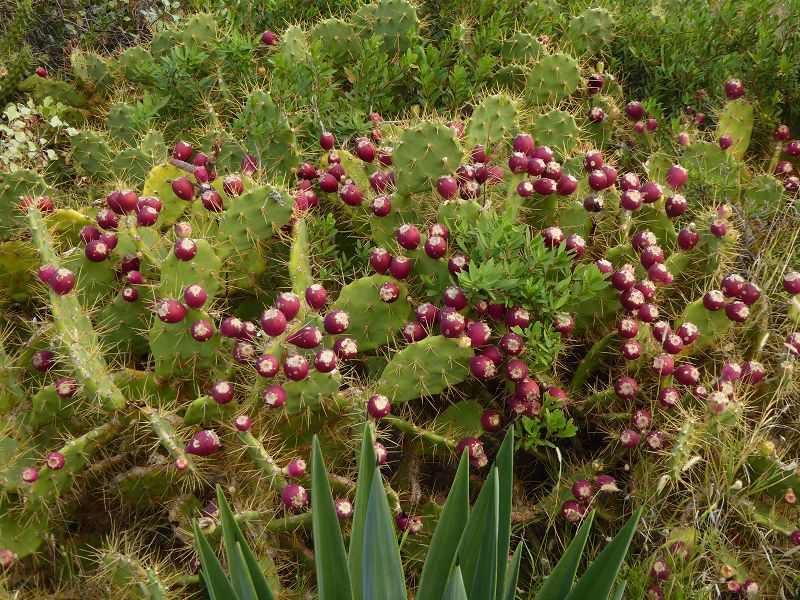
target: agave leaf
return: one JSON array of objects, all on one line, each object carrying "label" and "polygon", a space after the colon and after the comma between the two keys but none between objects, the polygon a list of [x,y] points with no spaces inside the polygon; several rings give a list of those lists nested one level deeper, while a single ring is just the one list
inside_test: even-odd
[{"label": "agave leaf", "polygon": [[498,513],[497,554],[497,570],[496,599],[501,600],[504,595],[504,583],[506,579],[506,571],[508,564],[508,556],[510,549],[511,521],[513,482],[513,456],[514,428],[510,427],[507,431],[495,461],[498,471],[499,496]]},{"label": "agave leaf", "polygon": [[535,598],[537,600],[560,600],[568,594],[573,585],[577,571],[593,521],[595,514],[593,510],[585,520],[565,552],[555,567],[545,580]]},{"label": "agave leaf", "polygon": [[194,534],[196,548],[200,557],[201,570],[200,572],[203,580],[209,593],[211,600],[234,600],[238,598],[236,592],[228,580],[220,563],[208,542],[195,521],[193,521],[192,526]]},{"label": "agave leaf", "polygon": [[363,433],[362,444],[358,466],[358,475],[348,558],[348,564],[351,582],[356,582],[352,589],[355,600],[361,600],[362,561],[365,531],[365,521],[373,474],[376,466],[376,460],[371,431],[369,423],[365,423]]},{"label": "agave leaf", "polygon": [[443,595],[441,596],[442,600],[468,600],[468,598],[463,579],[459,565],[456,564]]},{"label": "agave leaf", "polygon": [[387,600],[406,600],[404,575],[394,528],[386,495],[379,469],[375,468],[371,484],[364,525],[361,590],[363,598]]},{"label": "agave leaf", "polygon": [[352,598],[351,584],[347,567],[347,558],[344,544],[320,447],[318,437],[314,435],[312,445],[311,471],[312,479],[312,497],[313,505],[312,516],[317,582],[320,600],[348,600]]},{"label": "agave leaf", "polygon": [[497,467],[493,467],[480,492],[468,521],[462,537],[459,553],[465,585],[471,600],[483,600],[494,598],[497,581],[497,544],[499,489]]},{"label": "agave leaf", "polygon": [[226,548],[231,548],[228,540],[229,532],[234,533],[234,538],[240,542],[241,552],[255,590],[258,600],[274,600],[274,597],[259,563],[246,541],[239,525],[236,521],[219,483],[216,488],[219,511],[223,527],[223,532]]},{"label": "agave leaf", "polygon": [[235,569],[231,566],[232,582],[238,594],[239,600],[259,600],[255,590],[253,582],[246,567],[244,556],[242,549],[243,544],[237,541],[230,547],[226,546],[229,563],[238,565]]},{"label": "agave leaf", "polygon": [[502,600],[514,600],[516,594],[516,590],[522,554],[523,543],[519,543],[506,573],[505,588],[505,593]]},{"label": "agave leaf", "polygon": [[434,600],[441,598],[446,586],[449,590],[448,575],[452,579],[451,570],[456,552],[469,516],[469,469],[468,454],[463,452],[458,469],[428,549],[421,575],[416,597],[420,600]]},{"label": "agave leaf", "polygon": [[612,595],[611,600],[622,600],[624,591],[626,587],[627,581],[625,580],[619,585]]},{"label": "agave leaf", "polygon": [[622,564],[642,513],[642,508],[639,508],[596,559],[592,563],[564,600],[582,600],[589,598],[601,600],[607,598]]}]

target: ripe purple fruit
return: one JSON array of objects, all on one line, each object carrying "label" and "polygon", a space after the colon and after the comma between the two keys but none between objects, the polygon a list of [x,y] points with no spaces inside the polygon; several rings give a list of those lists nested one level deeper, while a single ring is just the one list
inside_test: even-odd
[{"label": "ripe purple fruit", "polygon": [[605,172],[599,169],[595,169],[589,173],[588,177],[588,181],[589,185],[593,190],[597,191],[605,189],[608,185],[608,179]]},{"label": "ripe purple fruit", "polygon": [[796,295],[800,294],[800,272],[794,271],[788,271],[784,276],[783,283],[783,287],[785,291],[792,295]]},{"label": "ripe purple fruit", "polygon": [[558,247],[564,240],[564,233],[559,227],[552,226],[545,229],[541,234],[544,242],[545,247],[550,248]]},{"label": "ripe purple fruit", "polygon": [[652,367],[653,372],[663,377],[671,375],[674,369],[674,361],[670,355],[661,353],[657,355],[653,358]]},{"label": "ripe purple fruit", "polygon": [[466,449],[470,463],[473,467],[478,468],[484,467],[488,462],[488,458],[486,457],[482,443],[477,438],[471,437],[465,437],[460,440],[456,447],[456,452],[460,457]]},{"label": "ripe purple fruit", "polygon": [[625,210],[634,211],[640,209],[643,203],[643,196],[637,189],[630,189],[623,192],[620,197],[620,204]]},{"label": "ripe purple fruit", "polygon": [[275,409],[280,408],[285,404],[287,397],[284,387],[277,385],[266,388],[262,393],[262,401],[265,407]]},{"label": "ripe purple fruit", "polygon": [[465,317],[452,308],[448,307],[440,311],[439,316],[439,327],[442,335],[449,338],[458,338],[463,334],[465,327]]},{"label": "ripe purple fruit", "polygon": [[195,193],[195,187],[188,178],[184,176],[172,181],[171,187],[175,195],[182,200],[189,201],[193,200]]},{"label": "ripe purple fruit", "polygon": [[749,316],[749,307],[743,302],[736,300],[725,305],[725,313],[729,320],[740,323],[746,321]]},{"label": "ripe purple fruit", "polygon": [[277,42],[277,35],[269,30],[265,30],[261,36],[261,41],[264,45],[269,47],[275,45]]},{"label": "ripe purple fruit", "polygon": [[614,383],[614,389],[616,394],[621,400],[628,401],[632,401],[638,393],[638,383],[633,378],[626,376],[620,376]]},{"label": "ripe purple fruit", "polygon": [[234,388],[233,384],[227,381],[217,381],[212,385],[210,395],[214,401],[219,404],[225,404],[230,403],[234,396]]},{"label": "ripe purple fruit", "polygon": [[599,73],[595,73],[589,76],[587,83],[588,90],[590,94],[596,94],[600,92],[603,88],[605,84],[605,76]]},{"label": "ripe purple fruit", "polygon": [[411,269],[411,262],[406,256],[392,256],[389,268],[390,275],[396,279],[401,280],[405,279],[409,276]]},{"label": "ripe purple fruit", "polygon": [[622,344],[621,350],[623,357],[627,360],[636,360],[640,357],[642,352],[641,345],[638,341],[633,340],[629,340]]},{"label": "ripe purple fruit", "polygon": [[703,305],[708,310],[714,311],[722,309],[725,305],[725,299],[723,293],[718,290],[712,290],[703,295]]},{"label": "ripe purple fruit", "polygon": [[684,195],[675,193],[669,196],[665,202],[665,211],[668,217],[672,218],[676,218],[682,215],[688,209],[688,203]]},{"label": "ripe purple fruit", "polygon": [[306,509],[308,502],[308,493],[301,485],[293,483],[285,485],[281,493],[281,498],[286,509],[292,512],[301,512]]},{"label": "ripe purple fruit", "polygon": [[221,446],[220,440],[216,433],[210,430],[204,430],[194,434],[190,441],[185,448],[185,452],[191,454],[202,457],[210,455],[220,450]]},{"label": "ripe purple fruit", "polygon": [[451,274],[455,276],[460,272],[468,269],[469,265],[469,257],[462,253],[456,253],[449,259],[448,264],[448,269]]},{"label": "ripe purple fruit", "polygon": [[730,274],[723,278],[720,285],[721,290],[725,296],[732,297],[738,297],[744,288],[745,281],[740,275],[733,273],[735,274]]},{"label": "ripe purple fruit", "polygon": [[326,315],[323,322],[325,331],[329,334],[334,335],[342,334],[349,328],[350,322],[349,315],[345,311],[339,310],[334,310]]},{"label": "ripe purple fruit", "polygon": [[322,341],[322,334],[318,328],[313,326],[305,326],[287,336],[286,341],[291,344],[303,349],[313,349],[319,346]]},{"label": "ripe purple fruit", "polygon": [[666,435],[661,430],[654,430],[647,434],[644,441],[644,444],[647,449],[654,452],[662,450],[666,447],[667,443]]},{"label": "ripe purple fruit", "polygon": [[524,348],[524,342],[521,336],[515,333],[511,332],[503,335],[499,343],[499,348],[502,353],[509,356],[518,356]]},{"label": "ripe purple fruit", "polygon": [[438,259],[444,256],[447,251],[447,243],[444,238],[437,235],[431,235],[426,241],[424,245],[424,249],[427,256],[433,259]]},{"label": "ripe purple fruit", "polygon": [[156,303],[155,310],[157,317],[163,322],[173,324],[181,321],[187,316],[187,308],[181,303],[175,300],[161,300]]},{"label": "ripe purple fruit", "polygon": [[393,303],[399,298],[400,294],[400,289],[395,283],[391,282],[385,282],[380,286],[379,291],[379,296],[382,302],[389,304]]},{"label": "ripe purple fruit", "polygon": [[498,431],[500,428],[502,423],[501,416],[498,412],[491,410],[487,410],[482,413],[481,418],[481,425],[485,431]]},{"label": "ripe purple fruit", "polygon": [[292,292],[281,292],[276,299],[276,308],[282,312],[287,320],[289,321],[295,318],[299,312],[301,307],[299,296],[298,296]]},{"label": "ripe purple fruit", "polygon": [[454,199],[458,191],[458,182],[453,176],[443,176],[438,179],[436,185],[438,194],[439,193],[445,200]]},{"label": "ripe purple fruit", "polygon": [[307,360],[301,355],[297,354],[288,357],[284,360],[283,365],[284,372],[287,378],[293,381],[301,381],[307,377],[309,370],[309,366]]},{"label": "ripe purple fruit", "polygon": [[385,395],[379,394],[374,394],[368,399],[367,406],[367,411],[372,419],[380,419],[391,413],[391,404],[389,400]]},{"label": "ripe purple fruit", "polygon": [[574,482],[571,489],[574,498],[579,502],[588,502],[592,497],[594,490],[593,485],[587,480],[582,479]]},{"label": "ripe purple fruit", "polygon": [[685,251],[692,249],[699,241],[699,235],[696,230],[693,223],[679,231],[677,240],[680,248]]},{"label": "ripe purple fruit", "polygon": [[733,142],[733,137],[729,134],[724,134],[719,138],[718,142],[721,149],[726,150],[732,146]]},{"label": "ripe purple fruit", "polygon": [[234,426],[238,431],[242,432],[249,431],[252,426],[252,419],[247,415],[238,415],[234,420]]},{"label": "ripe purple fruit", "polygon": [[636,448],[639,444],[640,439],[639,434],[635,431],[631,429],[624,429],[620,434],[619,439],[622,446],[628,449]]},{"label": "ripe purple fruit", "polygon": [[242,340],[238,340],[233,346],[231,350],[231,358],[238,364],[247,364],[254,359],[256,351],[255,346],[248,341]]},{"label": "ripe purple fruit", "polygon": [[508,362],[505,368],[505,375],[508,380],[515,382],[519,382],[528,377],[528,368],[525,362],[519,359],[513,359]]},{"label": "ripe purple fruit", "polygon": [[467,306],[467,298],[463,290],[457,286],[448,286],[445,290],[443,297],[444,305],[459,311],[463,309]]},{"label": "ripe purple fruit", "polygon": [[731,100],[735,100],[741,97],[744,93],[744,86],[742,82],[738,79],[731,79],[726,81],[724,85],[724,91],[727,98]]},{"label": "ripe purple fruit", "polygon": [[58,397],[64,399],[73,397],[78,390],[79,386],[75,379],[71,377],[63,377],[58,380],[55,385],[55,390]]},{"label": "ripe purple fruit", "polygon": [[346,337],[344,338],[340,338],[335,341],[333,345],[333,349],[339,359],[345,360],[348,359],[352,359],[356,357],[358,352],[357,343],[354,339]]},{"label": "ripe purple fruit", "polygon": [[556,331],[563,336],[571,334],[574,329],[575,325],[573,317],[567,313],[560,312],[556,314],[553,321],[553,326]]},{"label": "ripe purple fruit", "polygon": [[190,334],[195,341],[202,342],[207,341],[213,337],[214,330],[213,325],[210,321],[203,319],[193,322],[190,328]]},{"label": "ripe purple fruit", "polygon": [[604,203],[602,196],[596,195],[590,195],[585,198],[583,202],[583,206],[586,211],[591,213],[595,213],[599,212],[603,209]]},{"label": "ripe purple fruit", "polygon": [[376,458],[376,463],[379,467],[385,464],[387,459],[387,452],[385,446],[379,442],[376,441],[372,443],[375,450]]},{"label": "ripe purple fruit", "polygon": [[105,260],[109,257],[111,250],[106,244],[99,239],[89,241],[85,248],[85,254],[88,260],[95,262],[101,262]]},{"label": "ripe purple fruit", "polygon": [[226,176],[223,181],[223,190],[226,195],[230,197],[237,197],[242,195],[244,191],[244,185],[240,178],[233,176]]},{"label": "ripe purple fruit", "polygon": [[306,302],[309,306],[315,310],[319,310],[325,306],[325,304],[328,300],[328,292],[322,286],[317,283],[314,283],[306,288],[305,294]]},{"label": "ripe purple fruit", "polygon": [[759,287],[751,282],[746,282],[739,294],[739,299],[749,306],[750,306],[759,300],[762,293]]},{"label": "ripe purple fruit", "polygon": [[370,208],[373,214],[378,217],[387,217],[391,212],[392,204],[389,196],[381,195],[375,197],[370,204]]},{"label": "ripe purple fruit", "polygon": [[411,224],[404,224],[396,229],[396,238],[399,245],[405,249],[411,251],[415,250],[419,246],[421,239],[421,234],[415,225]]},{"label": "ripe purple fruit", "polygon": [[508,164],[509,170],[513,173],[518,174],[527,172],[529,160],[528,156],[527,156],[521,152],[515,152],[509,157]]},{"label": "ripe purple fruit", "polygon": [[59,470],[64,467],[65,463],[65,459],[64,455],[59,452],[51,452],[47,457],[45,463],[48,468],[52,470]]},{"label": "ripe purple fruit", "polygon": [[370,256],[370,265],[377,273],[382,274],[389,270],[391,264],[392,258],[391,254],[382,247],[372,248]]},{"label": "ripe purple fruit", "polygon": [[354,206],[360,206],[363,201],[363,196],[362,192],[358,186],[351,182],[349,182],[342,187],[339,193],[341,198],[347,205]]},{"label": "ripe purple fruit", "polygon": [[38,470],[32,467],[26,467],[22,472],[21,478],[23,482],[31,484],[36,482],[39,478],[39,474]]},{"label": "ripe purple fruit", "polygon": [[644,116],[644,107],[642,103],[638,101],[631,101],[626,105],[625,109],[625,113],[628,118],[634,121],[640,121]]},{"label": "ripe purple fruit", "polygon": [[677,389],[673,387],[665,387],[660,390],[658,394],[658,400],[661,406],[667,409],[671,409],[676,407],[680,404],[681,396]]},{"label": "ripe purple fruit", "polygon": [[681,385],[696,385],[700,379],[700,374],[697,368],[690,364],[682,364],[674,372],[674,377]]},{"label": "ripe purple fruit", "polygon": [[662,187],[656,182],[647,182],[641,186],[640,191],[644,203],[654,203],[662,197],[663,193]]},{"label": "ripe purple fruit", "polygon": [[179,141],[176,145],[173,152],[173,157],[179,160],[184,161],[190,161],[193,151],[192,145],[187,142],[183,141]]},{"label": "ripe purple fruit", "polygon": [[280,361],[276,356],[269,354],[263,354],[255,361],[255,368],[258,374],[262,377],[268,378],[277,375],[280,369]]},{"label": "ripe purple fruit", "polygon": [[287,476],[291,477],[296,479],[305,477],[307,473],[307,465],[305,461],[301,459],[293,459],[287,466],[284,471]]},{"label": "ripe purple fruit", "polygon": [[342,498],[337,498],[334,502],[335,509],[337,517],[340,521],[345,521],[352,517],[354,511],[353,504],[349,500]]},{"label": "ripe purple fruit", "polygon": [[568,500],[563,503],[561,511],[563,517],[570,523],[577,523],[581,521],[587,510],[585,506],[581,505],[574,501]]},{"label": "ripe purple fruit", "polygon": [[330,150],[334,147],[335,143],[335,138],[334,134],[330,132],[325,131],[320,135],[319,142],[320,145],[323,150]]},{"label": "ripe purple fruit", "polygon": [[624,339],[631,339],[635,338],[639,331],[638,321],[631,317],[624,317],[617,323],[617,329],[618,335]]},{"label": "ripe purple fruit", "polygon": [[520,152],[528,156],[532,154],[535,148],[534,138],[530,134],[524,133],[520,133],[515,138],[513,142],[513,150],[516,152]]},{"label": "ripe purple fruit", "polygon": [[362,161],[370,163],[374,161],[376,153],[376,149],[373,143],[368,139],[364,137],[355,139],[355,147],[354,149],[356,154]]},{"label": "ripe purple fruit", "polygon": [[427,302],[418,306],[415,312],[416,319],[422,324],[429,327],[436,323],[438,319],[438,310],[432,303]]}]

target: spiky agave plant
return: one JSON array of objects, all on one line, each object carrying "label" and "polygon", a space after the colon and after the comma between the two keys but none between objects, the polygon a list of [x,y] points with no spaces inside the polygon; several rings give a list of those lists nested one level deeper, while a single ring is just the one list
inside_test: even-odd
[{"label": "spiky agave plant", "polygon": [[[415,597],[421,600],[487,598],[510,600],[517,596],[517,580],[524,546],[520,542],[509,561],[511,537],[511,499],[513,472],[513,430],[509,429],[493,466],[471,510],[469,506],[469,454],[464,452],[425,559]],[[406,599],[407,591],[397,538],[381,473],[376,466],[376,457],[369,426],[365,426],[359,466],[359,473],[349,550],[345,551],[340,525],[318,439],[314,438],[312,446],[312,470],[313,528],[318,592],[321,600],[364,598]],[[575,577],[592,524],[594,513],[589,514],[561,559],[536,594],[536,600],[578,600],[586,598],[607,598],[610,594],[641,515],[639,508],[576,582]],[[221,487],[216,486],[230,579],[195,521],[193,526],[201,562],[201,575],[211,598],[271,600],[274,596],[228,504]],[[616,600],[622,597],[625,585],[622,581],[611,595]]]}]

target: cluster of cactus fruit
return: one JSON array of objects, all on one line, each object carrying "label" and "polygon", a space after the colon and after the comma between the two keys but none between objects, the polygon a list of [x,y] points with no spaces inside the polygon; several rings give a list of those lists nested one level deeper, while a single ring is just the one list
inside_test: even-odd
[{"label": "cluster of cactus fruit", "polygon": [[[746,445],[764,406],[785,405],[797,392],[794,371],[800,352],[800,279],[796,242],[799,143],[782,124],[776,129],[774,151],[761,172],[745,164],[754,114],[741,83],[731,79],[714,123],[696,114],[661,145],[653,135],[660,126],[640,102],[625,102],[621,87],[591,56],[608,34],[607,12],[590,10],[572,20],[561,45],[517,31],[498,50],[500,92],[476,98],[471,113],[421,118],[371,113],[356,136],[316,122],[313,140],[302,138],[312,106],[293,115],[276,105],[279,90],[251,89],[227,132],[210,104],[214,125],[194,132],[140,131],[133,106],[119,103],[70,138],[56,175],[22,170],[0,175],[0,276],[4,333],[0,350],[0,410],[6,419],[0,443],[0,560],[4,578],[18,586],[44,586],[59,574],[40,578],[48,552],[93,555],[79,570],[141,597],[189,596],[199,582],[191,540],[199,531],[218,544],[221,526],[213,483],[229,490],[239,524],[265,533],[253,549],[273,588],[290,585],[293,576],[277,577],[286,562],[307,566],[314,545],[307,462],[315,433],[329,461],[336,518],[347,532],[358,502],[353,472],[363,424],[368,422],[410,574],[421,565],[457,455],[464,453],[480,477],[509,427],[517,437],[519,492],[513,514],[524,539],[551,517],[578,524],[593,507],[607,521],[629,516],[628,498],[676,527],[658,529],[666,554],[633,542],[644,569],[637,595],[662,598],[669,584],[694,586],[693,568],[729,573],[709,583],[746,596],[789,584],[730,547],[715,549],[719,565],[687,560],[711,541],[681,511],[696,464],[719,462],[720,440],[746,449],[714,498],[744,514],[734,526],[766,529],[783,549],[800,544],[796,496],[800,480],[784,463],[780,437],[755,449]],[[419,41],[419,20],[406,0],[382,0],[358,9],[351,22],[328,18],[307,31],[264,32],[252,60],[262,69],[290,57],[301,63],[319,49],[344,62],[377,38],[381,52],[400,57]],[[73,97],[76,114],[92,114],[123,78],[128,89],[148,88],[145,66],[174,46],[212,53],[218,36],[213,18],[198,14],[183,31],[161,31],[148,50],[133,47],[114,60],[88,54],[75,57],[77,87],[37,72],[23,87],[34,93]],[[779,236],[786,237],[780,265],[751,258]],[[116,521],[102,530],[92,523],[100,497]],[[542,577],[535,566],[522,566],[521,588]]]}]

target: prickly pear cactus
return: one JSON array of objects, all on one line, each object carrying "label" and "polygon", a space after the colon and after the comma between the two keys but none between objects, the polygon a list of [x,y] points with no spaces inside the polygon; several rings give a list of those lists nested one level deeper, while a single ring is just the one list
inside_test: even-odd
[{"label": "prickly pear cactus", "polygon": [[[661,597],[668,584],[700,596],[711,588],[699,574],[724,571],[726,581],[779,590],[779,576],[766,570],[743,540],[769,538],[785,549],[798,519],[791,451],[796,433],[775,433],[792,418],[800,318],[795,175],[800,145],[781,133],[766,169],[750,145],[755,112],[733,81],[712,127],[687,118],[673,132],[625,92],[595,57],[614,34],[613,17],[599,8],[568,16],[550,2],[531,3],[525,10],[532,23],[565,32],[554,40],[508,24],[499,39],[484,41],[485,20],[455,28],[447,43],[426,33],[426,19],[406,0],[379,0],[343,17],[253,37],[202,13],[156,33],[148,47],[131,48],[111,57],[75,51],[71,79],[49,81],[82,117],[59,145],[57,168],[0,173],[0,415],[0,563],[3,582],[40,596],[60,590],[112,590],[120,597],[195,597],[202,582],[192,548],[193,520],[214,544],[224,533],[212,490],[221,482],[276,594],[296,598],[313,588],[314,545],[307,463],[314,434],[323,446],[339,518],[346,533],[354,502],[364,501],[355,485],[360,431],[370,423],[410,581],[416,579],[459,455],[466,449],[475,478],[483,478],[506,429],[516,434],[514,530],[529,539],[551,539],[553,518],[576,524],[593,508],[611,530],[639,504],[654,525],[629,570],[633,597]],[[451,85],[443,94],[431,65],[446,54],[453,63]],[[34,98],[46,88],[33,78],[24,84]],[[542,579],[535,569],[526,569],[525,588]],[[694,522],[729,505],[725,518]]]}]

